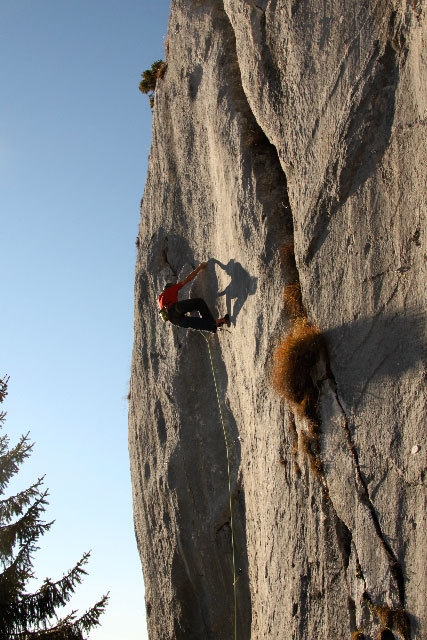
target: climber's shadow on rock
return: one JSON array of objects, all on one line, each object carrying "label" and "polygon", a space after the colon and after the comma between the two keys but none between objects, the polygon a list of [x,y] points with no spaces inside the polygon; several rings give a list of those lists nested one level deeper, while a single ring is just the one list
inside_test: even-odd
[{"label": "climber's shadow on rock", "polygon": [[213,258],[213,263],[218,265],[230,278],[228,285],[221,291],[217,293],[217,297],[225,296],[226,306],[226,313],[230,315],[230,320],[235,326],[237,317],[249,295],[253,295],[256,291],[257,287],[258,279],[252,276],[244,269],[240,263],[231,259],[226,265]]}]

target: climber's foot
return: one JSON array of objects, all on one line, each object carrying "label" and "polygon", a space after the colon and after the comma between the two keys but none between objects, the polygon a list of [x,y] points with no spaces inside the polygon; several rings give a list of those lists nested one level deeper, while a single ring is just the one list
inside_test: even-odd
[{"label": "climber's foot", "polygon": [[229,314],[227,314],[222,318],[221,318],[216,321],[217,327],[217,328],[221,328],[225,325],[229,327],[231,323],[230,324],[230,319]]}]

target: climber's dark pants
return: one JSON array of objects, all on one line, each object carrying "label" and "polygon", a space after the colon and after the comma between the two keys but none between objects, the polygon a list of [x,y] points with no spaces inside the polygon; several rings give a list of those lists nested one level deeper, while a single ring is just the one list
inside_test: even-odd
[{"label": "climber's dark pants", "polygon": [[[204,300],[200,298],[194,298],[192,299],[182,300],[172,305],[168,311],[168,319],[173,324],[185,328],[193,328],[193,329],[209,331],[215,333],[217,329],[216,322]],[[190,317],[185,314],[198,311],[201,317]]]}]

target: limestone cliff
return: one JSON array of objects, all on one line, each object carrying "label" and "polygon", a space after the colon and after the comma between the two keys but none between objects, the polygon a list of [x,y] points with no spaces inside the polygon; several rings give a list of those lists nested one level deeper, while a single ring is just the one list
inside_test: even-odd
[{"label": "limestone cliff", "polygon": [[[129,440],[136,536],[144,573],[150,639],[340,639],[388,637],[427,640],[426,349],[427,11],[422,0],[325,1],[313,0],[172,0],[168,34],[167,68],[156,89],[151,153],[141,212],[135,287],[135,332],[130,395]],[[167,280],[182,279],[200,261],[209,259],[208,267],[181,294],[203,296],[218,316],[229,310],[233,327],[209,337],[160,322],[155,299]],[[293,368],[293,376],[303,380],[306,396],[278,395],[271,384],[278,346],[300,321],[319,336],[319,350]],[[289,306],[291,288],[296,294],[296,308]]]}]

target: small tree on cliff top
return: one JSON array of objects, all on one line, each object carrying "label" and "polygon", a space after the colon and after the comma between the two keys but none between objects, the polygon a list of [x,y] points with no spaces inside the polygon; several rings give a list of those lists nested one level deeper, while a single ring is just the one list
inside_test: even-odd
[{"label": "small tree on cliff top", "polygon": [[[44,478],[40,478],[32,486],[17,494],[0,500],[0,640],[84,640],[84,634],[100,623],[99,619],[106,606],[108,595],[104,597],[79,618],[74,611],[62,618],[58,617],[57,609],[63,607],[69,600],[86,573],[84,566],[87,562],[90,554],[86,553],[74,567],[56,583],[47,578],[39,590],[34,593],[27,592],[25,586],[30,579],[34,577],[32,566],[32,556],[38,548],[36,544],[40,536],[50,529],[52,522],[48,523],[41,520],[41,516],[45,510],[48,492],[42,488]],[[28,435],[21,436],[18,443],[10,450],[7,435],[0,435],[0,496],[2,496],[11,479],[19,470],[21,465],[30,454],[33,447]],[[8,377],[3,377],[0,381],[0,404],[7,394]],[[0,429],[7,414],[0,411]]]},{"label": "small tree on cliff top", "polygon": [[154,97],[156,86],[157,80],[163,77],[166,67],[166,63],[162,60],[158,60],[153,62],[150,69],[143,71],[141,75],[142,79],[139,84],[139,90],[143,93],[148,95],[150,103],[150,107],[153,108],[154,104]]}]

